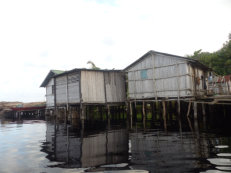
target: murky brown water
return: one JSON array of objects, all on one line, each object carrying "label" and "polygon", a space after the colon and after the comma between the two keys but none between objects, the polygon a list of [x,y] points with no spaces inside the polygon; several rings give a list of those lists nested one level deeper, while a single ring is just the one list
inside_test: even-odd
[{"label": "murky brown water", "polygon": [[98,122],[98,124],[86,124],[84,129],[78,126],[66,125],[52,121],[31,121],[27,120],[18,122],[5,121],[1,120],[0,129],[0,173],[29,173],[33,172],[44,173],[56,173],[89,172],[117,172],[121,173],[128,172],[210,172],[224,172],[231,171],[231,131],[224,131],[227,133],[213,129],[190,131],[190,128],[181,130],[172,128],[170,132],[165,132],[160,128],[149,128],[143,129],[136,125],[131,131],[119,122],[113,123],[108,130],[106,122]]}]

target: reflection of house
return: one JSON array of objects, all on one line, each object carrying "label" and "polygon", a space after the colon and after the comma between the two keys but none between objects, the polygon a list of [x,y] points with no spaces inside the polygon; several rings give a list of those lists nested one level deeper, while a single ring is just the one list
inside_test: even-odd
[{"label": "reflection of house", "polygon": [[99,104],[124,103],[126,95],[125,94],[125,81],[124,76],[122,72],[118,70],[101,70],[79,69],[75,69],[57,74],[52,71],[49,73],[41,85],[41,87],[46,87],[46,95],[47,107],[54,107],[55,105],[60,106],[67,105],[82,104],[80,103],[87,104]]},{"label": "reflection of house", "polygon": [[126,129],[114,130],[110,130],[112,131],[98,133],[82,137],[74,132],[70,132],[68,137],[67,132],[65,126],[57,125],[55,131],[55,126],[51,124],[48,124],[46,136],[46,146],[44,146],[45,150],[44,151],[48,153],[47,157],[51,160],[60,162],[64,162],[70,167],[91,167],[98,166],[106,164],[114,164],[118,163],[127,162],[128,156],[128,133]]},{"label": "reflection of house", "polygon": [[206,82],[207,74],[209,70],[207,67],[195,60],[187,58],[164,53],[153,51],[149,51],[144,55],[136,61],[124,69],[128,75],[128,95],[129,99],[165,98],[190,97],[197,96],[201,96],[205,95],[206,91]]},{"label": "reflection of house", "polygon": [[122,130],[115,130],[107,132],[96,134],[98,135],[92,135],[85,138],[83,138],[82,149],[82,156],[81,160],[82,164],[82,167],[89,167],[106,164],[114,164],[118,163],[127,162],[128,156],[128,133],[126,130],[120,129]]},{"label": "reflection of house", "polygon": [[[131,163],[134,169],[145,169],[151,172],[156,172],[156,170],[160,170],[160,172],[194,172],[191,168],[196,168],[197,158],[209,158],[208,146],[207,142],[203,139],[198,139],[198,141],[193,138],[183,137],[179,136],[179,133],[160,134],[157,132],[156,134],[152,133],[151,134],[135,133],[130,134],[131,146]],[[145,164],[145,167],[141,166]]]}]

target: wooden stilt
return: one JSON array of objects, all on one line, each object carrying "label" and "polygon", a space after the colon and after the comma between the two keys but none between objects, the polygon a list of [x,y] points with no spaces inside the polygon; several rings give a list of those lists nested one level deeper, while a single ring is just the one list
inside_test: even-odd
[{"label": "wooden stilt", "polygon": [[64,112],[65,116],[64,114],[65,118],[64,116],[64,122],[66,126],[67,122],[67,108],[63,108],[65,109]]},{"label": "wooden stilt", "polygon": [[132,113],[133,111],[133,117],[135,122],[137,122],[137,115],[136,102],[135,102],[132,107],[133,109]]},{"label": "wooden stilt", "polygon": [[143,115],[143,126],[145,129],[146,123],[146,117],[145,106],[145,102],[143,101],[142,109]]},{"label": "wooden stilt", "polygon": [[67,127],[67,139],[66,143],[67,143],[66,145],[67,149],[66,147],[67,154],[66,161],[68,164],[69,160],[69,128],[71,127]]},{"label": "wooden stilt", "polygon": [[198,124],[198,120],[197,117],[198,119],[197,114],[197,104],[198,103],[194,102],[194,127],[197,137],[199,137],[199,131]]},{"label": "wooden stilt", "polygon": [[202,104],[201,107],[202,105],[202,109],[203,123],[203,127],[206,128],[206,118],[205,105],[203,102]]},{"label": "wooden stilt", "polygon": [[180,101],[178,98],[177,107],[178,107],[177,110],[177,114],[179,126],[180,135],[182,132],[182,128],[181,115],[181,111],[180,107],[181,109]]},{"label": "wooden stilt", "polygon": [[152,102],[151,105],[151,110],[152,118],[151,116],[153,122],[154,120],[154,102]]},{"label": "wooden stilt", "polygon": [[99,106],[99,110],[100,118],[101,122],[103,119],[103,107],[101,106]]},{"label": "wooden stilt", "polygon": [[178,104],[178,108],[177,111],[179,116],[181,112],[181,108],[180,101],[179,99],[177,103],[178,103],[177,106]]},{"label": "wooden stilt", "polygon": [[85,116],[86,110],[86,106],[82,104],[80,106],[80,119],[83,120],[86,118],[86,114]]},{"label": "wooden stilt", "polygon": [[130,126],[132,130],[133,122],[133,116],[132,107],[132,103],[131,102],[129,103],[130,109]]},{"label": "wooden stilt", "polygon": [[202,103],[202,114],[204,117],[206,113],[205,110],[205,105],[206,104]]},{"label": "wooden stilt", "polygon": [[194,102],[194,119],[197,119],[197,104],[198,103]]},{"label": "wooden stilt", "polygon": [[165,131],[167,131],[167,125],[166,112],[166,105],[165,101],[162,101],[163,112],[162,116],[163,114],[164,126]]},{"label": "wooden stilt", "polygon": [[173,124],[174,116],[175,116],[174,107],[175,106],[174,103],[176,102],[172,101],[170,103],[171,107],[170,105],[170,114],[171,112],[170,116],[170,120],[171,124]]},{"label": "wooden stilt", "polygon": [[108,125],[108,129],[110,129],[111,115],[110,107],[111,106],[107,105],[107,112],[108,110],[107,115]]},{"label": "wooden stilt", "polygon": [[189,102],[188,107],[187,113],[187,117],[189,117],[190,111],[191,110],[191,106],[192,102]]}]

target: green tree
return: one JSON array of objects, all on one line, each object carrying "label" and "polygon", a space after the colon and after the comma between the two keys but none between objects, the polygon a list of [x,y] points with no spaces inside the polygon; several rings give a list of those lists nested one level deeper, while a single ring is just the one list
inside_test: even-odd
[{"label": "green tree", "polygon": [[195,59],[199,61],[205,65],[213,69],[217,74],[224,75],[231,74],[231,32],[229,35],[229,40],[224,43],[222,48],[219,50],[212,53],[208,52],[202,52],[202,50],[201,49],[194,52],[194,54],[187,57],[189,57]]}]

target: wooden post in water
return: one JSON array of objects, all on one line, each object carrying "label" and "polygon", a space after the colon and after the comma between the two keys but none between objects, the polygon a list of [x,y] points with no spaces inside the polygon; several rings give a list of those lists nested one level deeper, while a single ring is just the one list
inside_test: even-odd
[{"label": "wooden post in water", "polygon": [[191,107],[192,102],[189,102],[188,107],[187,113],[187,117],[189,117],[190,113]]},{"label": "wooden post in water", "polygon": [[111,106],[107,105],[107,115],[108,125],[108,129],[110,129],[110,125],[111,119],[110,121],[111,118],[111,114],[110,107]]},{"label": "wooden post in water", "polygon": [[63,108],[65,109],[64,112],[65,116],[64,119],[64,123],[66,126],[67,122],[67,108]]},{"label": "wooden post in water", "polygon": [[198,103],[194,102],[194,120],[197,120],[197,104]]},{"label": "wooden post in water", "polygon": [[133,114],[132,110],[133,112],[132,107],[132,102],[129,102],[130,112],[130,126],[132,130],[133,122]]},{"label": "wooden post in water", "polygon": [[162,105],[163,109],[162,113],[164,122],[164,128],[166,132],[167,130],[167,125],[166,112],[166,105],[165,101],[162,101]]},{"label": "wooden post in water", "polygon": [[84,128],[84,123],[86,110],[86,106],[81,103],[80,106],[80,112],[81,126],[83,130]]},{"label": "wooden post in water", "polygon": [[197,137],[199,137],[199,133],[198,122],[197,109],[197,104],[198,103],[194,102],[194,129],[196,133]]},{"label": "wooden post in water", "polygon": [[178,115],[182,114],[181,113],[181,109],[180,100],[177,101],[178,110],[177,108]]},{"label": "wooden post in water", "polygon": [[154,120],[154,102],[152,102],[151,105],[151,110],[152,118],[151,116],[153,122]]},{"label": "wooden post in water", "polygon": [[206,118],[205,105],[206,104],[202,103],[202,109],[203,123],[203,127],[206,128]]},{"label": "wooden post in water", "polygon": [[144,100],[142,105],[143,119],[143,126],[145,129],[146,125],[146,116],[145,107],[145,103]]},{"label": "wooden post in water", "polygon": [[181,118],[181,114],[180,110],[181,112],[180,108],[181,104],[180,106],[180,101],[178,98],[177,105],[177,115],[178,119],[177,117],[179,125],[179,130],[181,134],[182,132],[182,125]]},{"label": "wooden post in water", "polygon": [[132,109],[134,110],[132,110],[134,121],[137,122],[137,115],[136,102],[134,102],[132,106]]},{"label": "wooden post in water", "polygon": [[173,122],[173,102],[171,101],[169,101],[169,107],[168,111],[169,115],[169,121],[172,126]]},{"label": "wooden post in water", "polygon": [[103,118],[103,106],[97,106],[99,107],[100,119],[102,122]]}]

